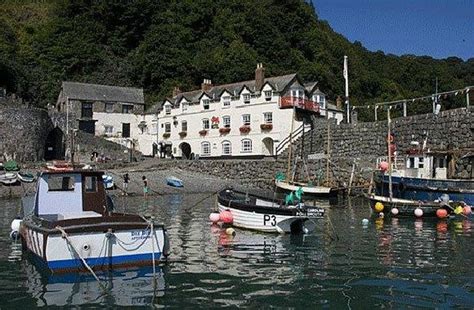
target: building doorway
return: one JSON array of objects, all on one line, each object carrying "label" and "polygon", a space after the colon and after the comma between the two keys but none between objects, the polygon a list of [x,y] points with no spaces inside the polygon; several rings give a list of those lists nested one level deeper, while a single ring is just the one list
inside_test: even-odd
[{"label": "building doorway", "polygon": [[44,160],[64,160],[64,140],[63,142],[64,136],[62,130],[57,127],[50,131],[46,139],[45,145]]},{"label": "building doorway", "polygon": [[189,143],[183,142],[179,145],[180,151],[181,149],[182,158],[185,159],[191,159],[191,147]]},{"label": "building doorway", "polygon": [[152,157],[156,157],[158,153],[158,145],[155,143],[153,143],[152,146]]},{"label": "building doorway", "polygon": [[267,137],[262,140],[262,154],[265,156],[273,156],[274,154],[274,142],[272,138],[268,137]]}]

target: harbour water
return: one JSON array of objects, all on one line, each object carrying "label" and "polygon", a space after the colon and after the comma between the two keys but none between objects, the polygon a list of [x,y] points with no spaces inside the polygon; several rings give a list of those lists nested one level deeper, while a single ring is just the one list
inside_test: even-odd
[{"label": "harbour water", "polygon": [[[214,207],[215,197],[210,197],[191,209],[193,204],[207,195],[170,195],[150,198],[146,201],[141,197],[116,198],[117,210],[152,215],[165,224],[170,233],[171,249],[170,262],[158,268],[154,284],[152,268],[131,269],[99,274],[100,279],[107,288],[105,293],[88,273],[53,276],[38,271],[25,254],[21,254],[21,245],[12,243],[9,238],[10,223],[17,213],[20,200],[0,200],[0,308],[26,308],[51,306],[70,307],[82,306],[103,307],[156,306],[188,308],[207,308],[219,306],[325,308],[349,309],[426,307],[437,308],[455,307],[469,309],[474,308],[474,223],[468,220],[439,221],[435,219],[392,218],[378,219],[371,217],[368,205],[362,199],[328,207],[328,217],[319,222],[320,226],[310,235],[281,235],[265,234],[237,229],[234,237],[226,235],[220,227],[210,225],[208,215]],[[361,224],[363,218],[371,219],[366,227]]]}]

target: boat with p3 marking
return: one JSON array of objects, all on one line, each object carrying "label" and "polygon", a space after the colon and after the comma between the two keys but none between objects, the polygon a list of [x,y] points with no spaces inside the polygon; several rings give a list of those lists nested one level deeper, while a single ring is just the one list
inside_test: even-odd
[{"label": "boat with p3 marking", "polygon": [[315,220],[323,218],[325,212],[324,208],[309,206],[302,203],[287,205],[282,200],[278,200],[236,191],[230,188],[226,188],[218,193],[218,206],[219,212],[228,211],[232,214],[233,225],[237,227],[256,230],[266,232],[291,233],[308,233],[312,231],[316,228]]},{"label": "boat with p3 marking", "polygon": [[17,219],[12,222],[12,235],[20,237],[24,249],[32,253],[34,261],[54,273],[81,270],[111,269],[121,267],[149,265],[166,259],[169,252],[169,244],[166,229],[161,225],[155,223],[153,218],[146,218],[140,215],[115,212],[112,200],[106,194],[102,180],[103,172],[98,171],[84,170],[71,166],[70,169],[50,170],[42,172],[38,179],[36,193],[33,199],[26,199],[23,208],[24,215],[23,219]]}]

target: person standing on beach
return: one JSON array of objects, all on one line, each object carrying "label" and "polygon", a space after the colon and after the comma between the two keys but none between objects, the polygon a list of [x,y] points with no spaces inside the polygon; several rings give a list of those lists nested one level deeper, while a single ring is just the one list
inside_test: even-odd
[{"label": "person standing on beach", "polygon": [[123,180],[123,195],[128,195],[128,184],[130,180],[129,175],[127,172],[125,175],[124,173]]},{"label": "person standing on beach", "polygon": [[148,184],[148,180],[147,180],[146,176],[142,176],[143,184],[143,189],[144,197],[146,198],[148,194],[149,190]]}]

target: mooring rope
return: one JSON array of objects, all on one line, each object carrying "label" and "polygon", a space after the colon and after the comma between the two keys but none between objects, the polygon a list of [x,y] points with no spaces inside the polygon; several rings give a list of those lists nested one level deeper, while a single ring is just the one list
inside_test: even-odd
[{"label": "mooring rope", "polygon": [[71,247],[76,253],[79,257],[84,265],[97,281],[99,285],[104,292],[107,292],[107,290],[93,270],[87,263],[86,261],[72,243],[68,235],[64,229],[60,226],[56,226],[56,230],[57,229],[61,232],[62,238],[66,240]]}]

